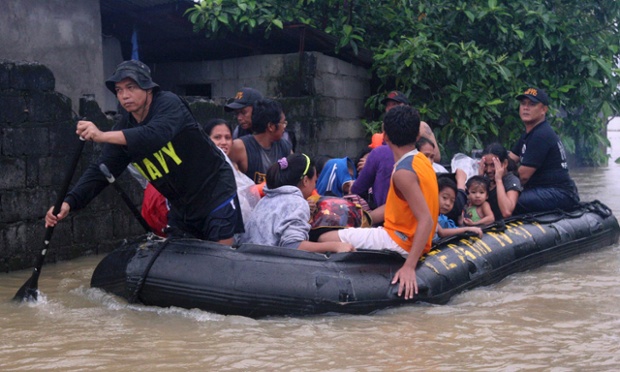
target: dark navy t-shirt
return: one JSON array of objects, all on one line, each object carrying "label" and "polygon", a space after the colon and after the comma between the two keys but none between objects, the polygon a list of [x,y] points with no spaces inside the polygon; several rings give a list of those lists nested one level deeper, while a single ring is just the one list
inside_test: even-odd
[{"label": "dark navy t-shirt", "polygon": [[565,150],[562,142],[546,120],[536,126],[528,133],[523,134],[512,150],[513,153],[520,157],[520,164],[526,166],[536,168],[535,172],[524,186],[524,190],[536,187],[556,187],[572,189],[574,185],[569,175]]},{"label": "dark navy t-shirt", "polygon": [[131,164],[161,193],[168,199],[171,207],[170,213],[177,218],[190,221],[204,219],[213,210],[231,198],[236,194],[236,184],[232,170],[226,161],[222,151],[216,147],[199,125],[184,102],[176,95],[169,92],[161,91],[154,94],[148,114],[141,123],[136,123],[133,117],[126,113],[112,130],[121,130],[126,137],[127,146],[104,144],[102,154],[97,163],[90,166],[80,179],[77,185],[68,195],[66,200],[73,210],[82,208],[100,192],[108,183],[99,170],[97,165],[104,162],[116,178]]},{"label": "dark navy t-shirt", "polygon": [[268,169],[278,160],[291,154],[291,146],[289,142],[283,139],[273,142],[270,149],[264,149],[257,141],[252,134],[240,138],[245,145],[247,157],[247,169],[245,174],[257,184],[259,184],[266,181],[266,174]]}]

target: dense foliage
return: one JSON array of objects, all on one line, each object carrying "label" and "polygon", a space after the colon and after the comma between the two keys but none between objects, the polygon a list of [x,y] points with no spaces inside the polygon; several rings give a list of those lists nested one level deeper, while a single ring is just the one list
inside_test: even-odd
[{"label": "dense foliage", "polygon": [[226,33],[265,32],[267,37],[273,27],[281,28],[288,23],[305,23],[338,37],[340,41],[335,48],[369,48],[375,55],[374,71],[382,83],[377,94],[368,100],[369,107],[380,108],[378,103],[387,90],[396,89],[404,91],[433,128],[448,153],[456,151],[468,152],[496,139],[510,147],[523,129],[514,97],[528,86],[537,86],[547,90],[552,100],[549,116],[553,125],[561,135],[567,148],[586,164],[600,164],[606,160],[604,130],[608,117],[619,114],[620,108],[617,96],[620,3],[615,0],[599,0],[591,2],[572,0],[515,0],[511,1],[483,0],[264,0],[203,0],[187,12],[196,29],[206,33],[207,37],[225,37]]}]

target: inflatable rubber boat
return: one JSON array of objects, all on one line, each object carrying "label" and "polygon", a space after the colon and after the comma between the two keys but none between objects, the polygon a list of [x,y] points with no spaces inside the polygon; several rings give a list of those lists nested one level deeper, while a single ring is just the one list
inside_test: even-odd
[{"label": "inflatable rubber boat", "polygon": [[584,252],[616,244],[619,240],[620,230],[617,220],[604,204],[594,200],[571,212],[556,211],[514,218],[487,228],[482,238],[471,236],[454,237],[438,242],[429,253],[420,260],[417,269],[418,295],[408,302],[397,296],[397,286],[389,283],[405,260],[397,254],[380,251],[362,251],[326,255],[284,248],[246,244],[236,248],[200,240],[147,238],[125,243],[102,260],[93,273],[91,285],[122,297],[133,303],[166,307],[196,308],[228,315],[241,315],[255,318],[276,315],[307,315],[327,313],[367,314],[380,309],[418,302],[445,304],[454,295],[468,289],[497,282],[510,274],[530,269]]}]

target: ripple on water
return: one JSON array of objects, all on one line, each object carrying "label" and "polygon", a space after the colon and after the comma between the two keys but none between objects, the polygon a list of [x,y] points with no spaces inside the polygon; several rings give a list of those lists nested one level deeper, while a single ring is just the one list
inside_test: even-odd
[{"label": "ripple on water", "polygon": [[[0,345],[0,364],[3,370],[240,370],[382,371],[389,370],[493,371],[542,370],[615,370],[620,362],[620,247],[616,245],[522,273],[511,275],[498,283],[459,294],[446,305],[418,304],[380,311],[370,316],[333,315],[298,318],[276,317],[257,320],[235,316],[224,316],[194,309],[160,308],[132,305],[119,298],[88,286],[92,271],[101,257],[92,257],[45,266],[39,284],[42,292],[37,303],[16,304],[10,301],[0,302],[0,328],[4,337]],[[574,172],[584,200],[601,199],[620,216],[620,186],[615,182],[620,176],[620,166],[597,172],[587,169]],[[9,300],[30,274],[30,269],[21,272],[0,274],[0,296]]]}]

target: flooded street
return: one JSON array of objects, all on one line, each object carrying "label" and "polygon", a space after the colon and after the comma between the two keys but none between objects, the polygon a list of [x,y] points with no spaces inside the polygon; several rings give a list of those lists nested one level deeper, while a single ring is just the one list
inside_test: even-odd
[{"label": "flooded street", "polygon": [[[379,312],[369,316],[336,315],[298,318],[272,318],[257,320],[234,316],[224,316],[202,311],[129,305],[125,301],[89,287],[91,273],[103,256],[95,256],[44,266],[39,283],[40,300],[33,304],[17,304],[10,300],[31,273],[32,269],[0,275],[0,328],[2,332],[0,351],[0,370],[5,371],[32,370],[215,370],[219,371],[258,370],[344,371],[415,370],[615,370],[620,362],[620,246],[616,245],[523,273],[513,275],[496,284],[466,292],[454,297],[446,306],[418,304]],[[620,217],[620,166],[611,160],[609,167],[571,170],[584,201],[600,199]]]}]

